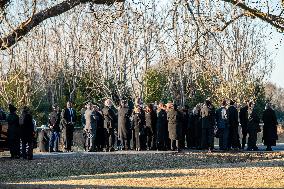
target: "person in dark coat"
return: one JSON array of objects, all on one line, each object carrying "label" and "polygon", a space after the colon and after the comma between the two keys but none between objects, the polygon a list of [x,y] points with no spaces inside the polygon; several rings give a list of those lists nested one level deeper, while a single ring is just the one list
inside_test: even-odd
[{"label": "person in dark coat", "polygon": [[198,104],[193,108],[192,113],[190,120],[191,124],[190,123],[191,129],[190,127],[191,132],[192,142],[192,148],[199,149],[201,149],[202,130],[202,126],[201,109],[201,104]]},{"label": "person in dark coat", "polygon": [[226,101],[223,101],[221,106],[216,112],[217,130],[218,128],[217,135],[218,139],[219,137],[219,149],[222,150],[227,150],[228,148],[228,143],[229,128],[227,116],[227,107],[226,109],[227,104]]},{"label": "person in dark coat", "polygon": [[257,133],[261,131],[259,123],[260,123],[260,119],[255,108],[254,109],[254,105],[251,101],[249,104],[249,108],[248,112],[249,116],[248,129],[248,136],[249,134],[248,141],[248,145],[247,150],[250,151],[258,151],[258,147],[256,146],[257,138]]},{"label": "person in dark coat", "polygon": [[100,106],[94,105],[94,108],[96,116],[98,120],[97,121],[97,128],[96,139],[97,151],[103,151],[104,145],[105,147],[104,131],[104,119],[101,111],[99,107]]},{"label": "person in dark coat", "polygon": [[131,123],[130,119],[131,115],[131,112],[126,101],[122,101],[121,104],[121,106],[118,111],[118,140],[120,140],[122,145],[122,150],[130,150],[131,129]]},{"label": "person in dark coat", "polygon": [[17,108],[14,106],[10,104],[9,105],[9,110],[10,112],[7,117],[8,127],[8,140],[11,157],[12,158],[20,158],[20,132],[19,117],[16,113]]},{"label": "person in dark coat", "polygon": [[48,152],[49,150],[49,142],[50,140],[48,134],[48,130],[49,128],[44,125],[41,128],[41,129],[38,134],[38,140],[39,144],[38,142],[39,150],[41,152]]},{"label": "person in dark coat", "polygon": [[48,123],[50,130],[50,135],[49,148],[49,152],[59,152],[59,147],[58,149],[60,138],[60,123],[61,115],[59,110],[59,106],[56,104],[54,104],[52,108],[53,108],[53,111],[49,114]]},{"label": "person in dark coat", "polygon": [[0,120],[6,120],[6,114],[2,108],[0,108]]},{"label": "person in dark coat", "polygon": [[157,149],[160,150],[166,150],[168,137],[168,133],[167,118],[167,112],[166,112],[164,104],[161,101],[158,106],[157,113],[157,122],[156,126],[157,134]]},{"label": "person in dark coat", "polygon": [[136,105],[133,112],[132,121],[132,129],[134,133],[133,144],[134,142],[133,147],[134,147],[136,151],[141,151],[141,141],[143,140],[143,136],[145,131],[145,115],[142,109],[139,105]]},{"label": "person in dark coat", "polygon": [[262,119],[264,124],[263,129],[263,137],[264,145],[266,145],[267,146],[266,151],[272,151],[271,145],[272,146],[276,146],[276,140],[278,140],[277,130],[277,126],[278,124],[276,115],[274,110],[272,109],[270,104],[267,104],[266,107],[265,111],[263,113]]},{"label": "person in dark coat", "polygon": [[182,117],[182,134],[180,144],[181,142],[180,147],[183,149],[185,149],[185,143],[187,144],[187,148],[191,147],[190,146],[190,138],[189,127],[190,121],[189,106],[187,105],[185,105],[185,107],[181,109]]},{"label": "person in dark coat", "polygon": [[62,120],[63,119],[61,123],[63,123],[62,126],[63,126],[62,131],[63,136],[64,146],[65,151],[70,152],[71,152],[71,148],[73,143],[73,138],[74,126],[76,122],[77,118],[75,109],[72,108],[72,104],[71,102],[67,102],[67,107],[68,108],[64,109]]},{"label": "person in dark coat", "polygon": [[227,112],[229,128],[229,135],[228,148],[239,149],[241,148],[240,140],[239,139],[238,128],[239,124],[238,117],[238,111],[236,107],[235,106],[235,101],[231,100],[230,103],[230,107],[229,107]]},{"label": "person in dark coat", "polygon": [[204,149],[210,150],[214,149],[214,137],[215,119],[215,110],[212,104],[209,100],[206,100],[201,109],[202,125],[201,148]]},{"label": "person in dark coat", "polygon": [[32,116],[28,107],[26,106],[24,106],[19,120],[21,131],[22,155],[23,158],[25,159],[29,159],[29,160],[33,159],[33,139],[35,134],[34,129],[33,117]]},{"label": "person in dark coat", "polygon": [[148,104],[146,107],[145,116],[145,120],[146,124],[145,131],[146,139],[147,143],[146,143],[148,151],[149,150],[155,150],[156,148],[156,129],[157,115],[153,108],[153,106],[152,104]]},{"label": "person in dark coat", "polygon": [[240,108],[239,117],[242,130],[242,149],[244,149],[247,142],[245,141],[247,141],[248,129],[248,103],[247,101],[241,109]]},{"label": "person in dark coat", "polygon": [[114,132],[116,128],[116,117],[115,113],[112,108],[112,103],[110,99],[107,99],[105,102],[105,106],[102,111],[104,119],[104,129],[105,147],[105,151],[114,151],[115,136]]},{"label": "person in dark coat", "polygon": [[177,106],[171,102],[167,104],[168,113],[167,111],[168,128],[169,136],[169,137],[171,141],[171,150],[181,151],[180,150],[180,146],[179,141],[181,140],[182,124],[182,116],[181,112],[177,110]]}]

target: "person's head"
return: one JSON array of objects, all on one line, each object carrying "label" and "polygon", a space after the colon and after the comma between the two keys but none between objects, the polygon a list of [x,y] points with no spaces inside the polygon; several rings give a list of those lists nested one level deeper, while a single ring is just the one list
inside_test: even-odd
[{"label": "person's head", "polygon": [[110,99],[106,99],[104,103],[105,106],[107,107],[111,107],[112,105],[112,101]]},{"label": "person's head", "polygon": [[224,107],[228,106],[227,105],[227,101],[225,100],[223,100],[221,105]]},{"label": "person's head", "polygon": [[92,104],[93,103],[89,102],[86,104],[86,108],[90,110],[91,108],[92,110]]},{"label": "person's head", "polygon": [[153,106],[150,102],[148,105],[147,103],[146,110],[147,111],[149,112],[153,110]]},{"label": "person's head", "polygon": [[29,108],[26,106],[25,105],[22,109],[22,113],[26,113],[24,114],[29,113]]},{"label": "person's head", "polygon": [[17,109],[14,105],[10,104],[9,103],[8,108],[10,112],[11,113],[15,113]]},{"label": "person's head", "polygon": [[235,105],[235,101],[234,100],[230,100],[230,104],[231,106]]},{"label": "person's head", "polygon": [[99,111],[99,107],[97,105],[93,105],[93,110],[95,111]]},{"label": "person's head", "polygon": [[249,108],[253,109],[254,107],[254,102],[252,101],[250,101],[248,105],[249,107]]},{"label": "person's head", "polygon": [[187,105],[184,106],[184,111],[188,111],[189,110],[189,106]]},{"label": "person's head", "polygon": [[71,108],[72,106],[72,104],[69,100],[67,103],[67,108]]},{"label": "person's head", "polygon": [[271,103],[266,103],[265,108],[266,109],[268,109],[272,108]]},{"label": "person's head", "polygon": [[158,106],[158,108],[163,109],[164,107],[164,103],[162,102],[160,102]]},{"label": "person's head", "polygon": [[142,108],[138,105],[135,105],[134,109],[134,113],[140,113],[141,109]]},{"label": "person's head", "polygon": [[52,107],[54,111],[59,111],[59,107],[58,104],[53,104],[53,106]]}]

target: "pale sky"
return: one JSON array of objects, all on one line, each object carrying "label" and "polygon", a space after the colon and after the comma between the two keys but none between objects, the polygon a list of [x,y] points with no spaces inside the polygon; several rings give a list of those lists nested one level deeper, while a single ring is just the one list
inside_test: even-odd
[{"label": "pale sky", "polygon": [[[271,75],[270,81],[283,88],[284,88],[284,33],[280,33],[274,30],[273,30],[271,38],[273,39],[269,40],[271,39],[267,39],[268,41],[268,48],[270,48],[273,50],[275,50],[276,55],[273,59],[275,66],[273,71]],[[277,44],[278,49],[275,49],[275,44]],[[282,42],[281,40],[282,38]]]}]

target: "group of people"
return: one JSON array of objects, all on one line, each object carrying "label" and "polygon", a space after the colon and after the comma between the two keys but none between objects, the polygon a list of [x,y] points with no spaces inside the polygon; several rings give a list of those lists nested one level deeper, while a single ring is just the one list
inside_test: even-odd
[{"label": "group of people", "polygon": [[[86,151],[114,151],[116,147],[122,150],[170,150],[179,151],[186,148],[191,149],[214,150],[214,137],[219,139],[219,150],[243,149],[256,151],[257,133],[261,131],[260,121],[263,120],[263,139],[266,150],[271,151],[271,147],[276,145],[277,135],[277,119],[274,111],[268,103],[261,118],[257,113],[253,102],[245,102],[240,109],[232,99],[228,106],[227,101],[223,101],[219,108],[215,109],[210,100],[207,100],[203,103],[197,104],[191,111],[188,106],[181,108],[172,102],[155,104],[147,104],[145,107],[138,99],[133,107],[130,107],[128,101],[121,101],[118,109],[114,108],[111,100],[107,98],[102,109],[90,102],[86,103],[84,108],[81,111],[81,123],[83,127],[83,135],[84,139],[83,146]],[[34,145],[33,140],[35,133],[35,123],[28,107],[24,106],[19,117],[16,113],[16,107],[9,105],[9,113],[6,119],[8,123],[8,138],[10,146],[11,158],[17,158],[22,157],[28,159],[32,159]],[[49,140],[48,142],[49,152],[59,152],[59,146],[61,135],[64,143],[64,151],[68,152],[72,151],[74,127],[77,120],[77,114],[71,102],[67,102],[66,108],[60,111],[58,104],[53,105],[53,109],[48,118]],[[44,137],[39,134],[39,147],[42,148],[41,142]],[[240,127],[242,136],[239,133]]]},{"label": "group of people", "polygon": [[29,108],[26,106],[23,107],[21,111],[20,116],[18,116],[16,112],[17,108],[11,104],[10,104],[8,108],[9,109],[9,113],[6,117],[6,115],[2,110],[1,116],[1,120],[6,120],[8,124],[8,140],[11,157],[17,159],[21,157],[25,159],[29,159],[29,160],[33,159],[33,150],[35,141],[34,138],[36,130],[36,124],[31,113]]},{"label": "group of people", "polygon": [[[115,146],[122,150],[172,150],[179,151],[186,148],[191,149],[214,150],[214,137],[219,139],[219,150],[243,149],[247,146],[246,150],[253,151],[259,150],[256,145],[257,139],[257,133],[261,131],[260,122],[263,121],[263,141],[269,151],[276,145],[277,135],[277,119],[274,111],[268,103],[262,116],[258,115],[253,102],[245,102],[240,109],[232,99],[228,106],[227,101],[223,101],[218,109],[215,109],[210,100],[207,100],[203,103],[197,104],[191,111],[188,106],[180,108],[172,102],[155,104],[148,104],[144,106],[141,102],[137,101],[132,109],[129,105],[129,101],[122,101],[117,109],[114,108],[111,100],[107,99],[102,109],[90,102],[89,101],[81,111],[81,123],[83,126],[84,140],[83,145],[86,151],[115,151]],[[58,107],[54,105],[54,110],[50,115],[49,122],[51,133],[49,151],[58,151],[58,144],[60,133],[60,125],[63,125],[62,130],[65,136],[64,142],[65,146],[65,150],[70,151],[71,149],[74,125],[76,118],[75,110],[69,107],[71,103],[68,104],[66,109],[60,113]],[[239,133],[241,127],[241,137]]]}]

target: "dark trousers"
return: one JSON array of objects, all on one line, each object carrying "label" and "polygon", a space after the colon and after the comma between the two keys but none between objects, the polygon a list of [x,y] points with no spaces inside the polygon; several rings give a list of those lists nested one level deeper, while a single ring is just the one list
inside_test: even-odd
[{"label": "dark trousers", "polygon": [[25,159],[33,159],[33,140],[31,139],[22,139],[22,157]]},{"label": "dark trousers", "polygon": [[15,158],[20,157],[20,138],[15,138],[13,139],[8,139],[10,152],[12,158]]},{"label": "dark trousers", "polygon": [[129,150],[130,148],[130,140],[126,139],[121,139],[121,143],[122,145],[125,150]]},{"label": "dark trousers", "polygon": [[236,125],[232,125],[234,126],[230,126],[229,129],[229,134],[228,147],[231,148],[231,147],[234,148],[241,148],[239,137],[238,130],[238,126]]},{"label": "dark trousers", "polygon": [[181,141],[177,140],[172,140],[171,138],[171,150],[179,150],[180,148],[180,143],[179,142]]},{"label": "dark trousers", "polygon": [[204,149],[210,149],[208,148],[213,149],[214,147],[214,128],[208,127],[210,128],[202,128],[202,135],[201,148]]},{"label": "dark trousers", "polygon": [[219,136],[219,146],[220,150],[224,150],[228,149],[228,143],[229,129],[227,128],[218,128]]},{"label": "dark trousers", "polygon": [[63,139],[64,143],[64,146],[65,150],[70,151],[71,151],[71,149],[73,142],[73,137],[74,125],[70,124],[67,124],[63,131],[64,135]]},{"label": "dark trousers", "polygon": [[156,136],[154,132],[153,132],[151,128],[147,127],[146,126],[145,132],[146,134],[146,138],[147,144],[146,144],[148,149],[156,149]]},{"label": "dark trousers", "polygon": [[257,139],[257,131],[249,131],[248,134],[249,134],[248,141],[248,150],[253,150],[251,149],[255,150],[258,149],[256,145]]},{"label": "dark trousers", "polygon": [[115,138],[114,129],[112,128],[104,128],[105,145],[105,148],[109,149],[110,148],[114,148]]},{"label": "dark trousers", "polygon": [[60,133],[57,131],[51,131],[50,133],[49,148],[50,151],[58,151],[58,147],[60,139]]}]

